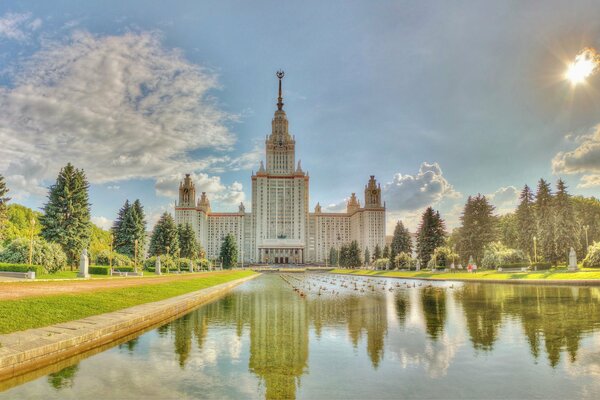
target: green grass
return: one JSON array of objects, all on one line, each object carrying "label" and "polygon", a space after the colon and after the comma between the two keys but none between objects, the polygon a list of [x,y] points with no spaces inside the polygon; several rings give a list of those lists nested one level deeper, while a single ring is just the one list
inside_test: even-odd
[{"label": "green grass", "polygon": [[408,271],[390,271],[356,270],[336,269],[330,272],[332,273],[358,275],[364,275],[388,277],[429,278],[442,280],[449,279],[472,280],[472,279],[495,280],[528,280],[532,279],[547,280],[589,280],[600,279],[600,270],[596,269],[584,269],[577,272],[568,272],[564,270],[535,271],[529,272],[512,272],[478,271],[477,273],[459,272],[454,273],[448,272]]},{"label": "green grass", "polygon": [[3,334],[60,323],[118,310],[145,303],[157,301],[195,291],[252,275],[253,271],[227,271],[213,273],[207,276],[159,284],[126,288],[100,290],[92,292],[31,297],[15,300],[0,301],[0,334]]}]

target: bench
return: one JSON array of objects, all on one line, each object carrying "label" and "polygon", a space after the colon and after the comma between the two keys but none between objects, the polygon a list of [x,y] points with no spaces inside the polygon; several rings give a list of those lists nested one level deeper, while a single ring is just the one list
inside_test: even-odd
[{"label": "bench", "polygon": [[2,271],[0,271],[0,277],[8,277],[22,279],[35,279],[35,273],[34,271],[22,272]]},{"label": "bench", "polygon": [[118,276],[125,276],[123,277],[132,276],[143,276],[143,272],[122,271],[117,270],[113,270],[112,273],[113,276],[117,275]]}]

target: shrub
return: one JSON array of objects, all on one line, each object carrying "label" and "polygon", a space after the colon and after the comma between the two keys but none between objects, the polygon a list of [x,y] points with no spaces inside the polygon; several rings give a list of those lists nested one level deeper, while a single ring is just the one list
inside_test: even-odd
[{"label": "shrub", "polygon": [[396,255],[394,262],[396,268],[401,269],[416,269],[416,266],[417,260],[411,257],[412,256],[405,252],[400,252],[400,253]]},{"label": "shrub", "polygon": [[600,267],[600,242],[595,242],[588,248],[588,252],[583,262],[583,266],[589,268],[596,268]]},{"label": "shrub", "polygon": [[[48,242],[41,238],[34,238],[33,243],[32,264],[36,265],[40,265],[49,273],[53,273],[58,271],[65,267],[66,263],[66,256],[59,244]],[[29,263],[29,254],[30,240],[23,238],[17,238],[10,242],[3,250],[0,254],[0,262],[15,264],[25,264]]]},{"label": "shrub", "polygon": [[[110,266],[99,266],[95,265],[97,266],[90,266],[88,270],[90,274],[101,275],[110,275]],[[130,266],[125,266],[121,267],[113,266],[113,270],[121,272],[132,272],[134,271],[134,267]]]},{"label": "shrub", "polygon": [[526,263],[527,261],[526,257],[523,251],[509,248],[500,242],[492,242],[485,247],[484,251],[484,255],[481,262],[481,267],[488,269],[495,269],[499,267],[505,267],[505,265],[519,263]]},{"label": "shrub", "polygon": [[103,265],[107,266],[111,265],[111,257],[112,259],[112,267],[120,267],[131,266],[134,264],[130,257],[116,252],[112,252],[108,250],[102,250],[96,255],[95,264],[98,265]]},{"label": "shrub", "polygon": [[206,270],[210,269],[212,266],[212,265],[211,261],[205,258],[201,259],[198,262],[201,269]]},{"label": "shrub", "polygon": [[530,264],[532,269],[539,270],[548,270],[552,268],[552,263],[548,262],[538,262],[536,263],[532,263]]},{"label": "shrub", "polygon": [[440,246],[435,249],[433,254],[430,260],[427,264],[427,267],[433,269],[439,267],[445,268],[449,268],[454,261],[458,259],[458,255],[452,251],[452,249],[446,246]]},{"label": "shrub", "polygon": [[[190,264],[192,261],[191,259],[185,258],[180,258],[176,260],[176,266],[180,267],[178,269],[182,271],[189,271],[190,269]],[[194,269],[195,267],[195,262],[194,264]]]},{"label": "shrub", "polygon": [[11,272],[23,272],[34,271],[37,275],[42,274],[46,272],[45,268],[39,265],[17,264],[4,263],[0,263],[0,271]]},{"label": "shrub", "polygon": [[[177,270],[177,266],[174,258],[170,256],[164,255],[160,256],[161,264],[161,271],[166,272],[167,268],[171,271]],[[144,269],[151,272],[155,271],[156,260],[157,256],[153,256],[144,260]]]},{"label": "shrub", "polygon": [[374,261],[373,265],[375,268],[376,269],[386,269],[389,263],[389,258],[381,258]]}]

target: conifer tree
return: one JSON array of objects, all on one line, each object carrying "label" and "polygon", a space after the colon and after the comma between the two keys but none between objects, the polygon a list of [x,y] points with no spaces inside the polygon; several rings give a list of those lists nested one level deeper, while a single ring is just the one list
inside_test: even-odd
[{"label": "conifer tree", "polygon": [[364,253],[364,260],[366,265],[368,265],[370,261],[371,258],[369,249],[370,248],[366,247]]},{"label": "conifer tree", "polygon": [[426,266],[436,248],[443,245],[446,237],[445,224],[438,211],[434,211],[432,207],[428,207],[422,215],[420,224],[418,229],[417,244],[417,256],[422,266]]},{"label": "conifer tree", "polygon": [[387,245],[386,245],[383,250],[382,257],[385,258],[390,258],[390,247]]},{"label": "conifer tree", "polygon": [[44,207],[44,214],[40,219],[42,228],[41,235],[48,241],[59,243],[67,256],[67,264],[73,267],[78,265],[82,250],[88,247],[91,234],[90,207],[88,191],[89,185],[83,170],[77,169],[69,163],[59,173],[55,184],[50,186],[48,200]]},{"label": "conifer tree", "polygon": [[362,264],[361,250],[360,249],[357,241],[355,240],[350,243],[350,244],[348,248],[348,266],[353,268],[360,267]]},{"label": "conifer tree", "polygon": [[485,196],[479,194],[475,197],[469,196],[460,219],[462,223],[460,230],[460,235],[458,246],[459,253],[465,258],[473,257],[476,263],[480,263],[483,257],[484,246],[498,239],[498,220],[494,213],[495,207],[488,202]]},{"label": "conifer tree", "polygon": [[338,258],[339,256],[339,265],[343,267],[349,267],[349,249],[347,245],[342,245],[340,248]]},{"label": "conifer tree", "polygon": [[11,200],[7,195],[9,190],[6,184],[2,175],[0,175],[0,242],[4,241],[4,229],[6,225],[8,217],[7,214],[7,203]]},{"label": "conifer tree", "polygon": [[534,256],[534,246],[533,239],[537,233],[537,224],[535,212],[535,203],[534,196],[528,185],[525,185],[520,195],[520,202],[516,210],[517,239],[518,247],[533,260]]},{"label": "conifer tree", "polygon": [[338,250],[333,247],[331,247],[329,253],[329,263],[332,267],[333,266],[338,264]]},{"label": "conifer tree", "polygon": [[138,239],[138,253],[144,249],[147,242],[147,236],[146,232],[147,226],[144,209],[139,199],[136,199],[132,206],[133,217],[135,228],[135,235],[134,239]]},{"label": "conifer tree", "polygon": [[556,247],[555,220],[553,201],[553,196],[551,192],[550,185],[543,179],[539,180],[537,190],[535,207],[537,231],[537,249],[538,261],[541,254],[544,261],[555,264],[557,261]]},{"label": "conifer tree", "polygon": [[380,246],[377,244],[375,247],[373,255],[373,260],[371,261],[375,261],[381,258],[382,256],[382,254]]},{"label": "conifer tree", "polygon": [[178,252],[179,248],[178,231],[172,216],[167,212],[165,212],[156,224],[153,230],[149,247],[149,255],[153,256],[164,255],[168,255],[175,256]]},{"label": "conifer tree", "polygon": [[178,226],[178,230],[180,250],[180,256],[184,258],[188,258],[194,260],[199,259],[200,248],[194,231],[191,224],[187,223],[185,224],[181,224]]},{"label": "conifer tree", "polygon": [[144,249],[146,241],[146,223],[143,208],[139,200],[136,200],[132,205],[127,199],[123,206],[120,210],[112,228],[113,234],[113,242],[114,250],[121,254],[123,254],[133,258],[135,253],[135,244],[137,239],[137,248],[138,254],[142,253]]},{"label": "conifer tree", "polygon": [[395,259],[395,255],[396,255],[402,252],[409,254],[412,254],[412,241],[408,229],[403,225],[402,221],[398,221],[396,225],[394,230],[392,242],[390,248],[390,258]]},{"label": "conifer tree", "polygon": [[223,264],[223,268],[229,269],[237,265],[238,256],[236,243],[233,235],[229,234],[225,237],[221,246],[220,253],[220,258]]},{"label": "conifer tree", "polygon": [[567,262],[569,251],[571,247],[578,250],[578,246],[579,228],[575,216],[573,204],[567,191],[567,187],[562,179],[559,179],[557,183],[557,191],[554,200],[555,230],[555,240],[557,257],[558,261]]}]

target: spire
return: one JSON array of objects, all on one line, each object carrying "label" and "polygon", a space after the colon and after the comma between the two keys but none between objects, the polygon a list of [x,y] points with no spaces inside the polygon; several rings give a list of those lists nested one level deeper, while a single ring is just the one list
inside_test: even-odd
[{"label": "spire", "polygon": [[279,80],[279,90],[278,94],[279,94],[278,98],[278,102],[277,104],[278,110],[282,110],[284,105],[282,97],[282,80],[284,76],[285,75],[283,70],[278,70],[280,71],[277,71],[276,75]]}]

